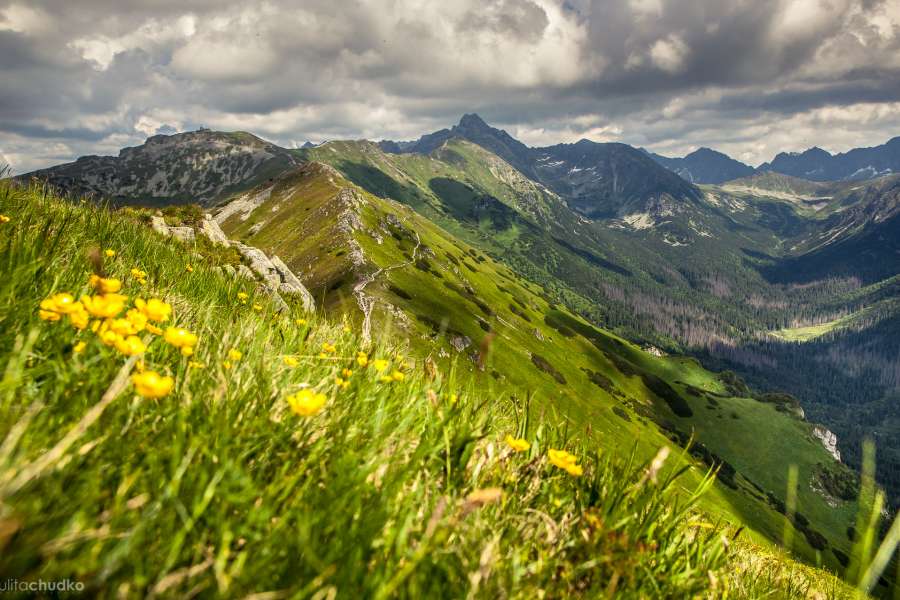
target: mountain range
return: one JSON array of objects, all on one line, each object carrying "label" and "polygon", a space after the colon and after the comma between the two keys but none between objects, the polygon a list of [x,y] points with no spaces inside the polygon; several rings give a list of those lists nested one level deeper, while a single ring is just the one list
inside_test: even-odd
[{"label": "mountain range", "polygon": [[[852,476],[829,456],[833,450],[849,466],[859,467],[864,436],[879,440],[878,478],[895,504],[900,492],[900,336],[900,176],[805,178],[780,172],[783,161],[756,170],[706,148],[681,159],[669,159],[621,144],[588,141],[532,148],[470,114],[456,125],[407,142],[342,140],[296,149],[281,148],[248,133],[201,131],[150,138],[143,146],[122,150],[118,157],[92,157],[18,177],[21,182],[36,177],[72,193],[161,210],[165,218],[188,228],[198,221],[186,204],[208,211],[229,238],[283,259],[327,313],[347,315],[369,332],[389,330],[438,360],[458,360],[466,374],[485,385],[534,392],[580,427],[587,425],[619,444],[661,435],[682,445],[695,434],[695,457],[725,470],[718,502],[728,505],[767,537],[778,536],[788,455],[800,465],[807,555],[833,547],[827,561],[841,563],[852,506],[832,483]],[[826,449],[819,440],[834,431],[837,441]],[[879,161],[877,173],[896,168]],[[486,347],[497,359],[486,364]]]}]

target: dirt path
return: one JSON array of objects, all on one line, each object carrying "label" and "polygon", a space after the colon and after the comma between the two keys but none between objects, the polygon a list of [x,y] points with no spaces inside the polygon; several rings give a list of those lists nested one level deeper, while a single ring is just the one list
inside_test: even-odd
[{"label": "dirt path", "polygon": [[364,291],[366,286],[382,274],[392,270],[405,267],[412,264],[416,261],[418,251],[421,245],[419,234],[414,231],[416,238],[416,245],[413,250],[411,260],[404,262],[381,268],[370,274],[363,277],[353,288],[353,294],[356,296],[358,304],[364,316],[362,328],[362,340],[364,345],[368,345],[371,340],[371,313],[375,303],[375,298],[366,295]]}]

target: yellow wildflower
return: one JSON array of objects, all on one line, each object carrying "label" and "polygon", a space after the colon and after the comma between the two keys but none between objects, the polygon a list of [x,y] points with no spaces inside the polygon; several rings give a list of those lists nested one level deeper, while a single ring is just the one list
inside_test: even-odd
[{"label": "yellow wildflower", "polygon": [[368,364],[368,355],[364,352],[358,352],[357,354],[356,361],[359,366],[365,368]]},{"label": "yellow wildflower", "polygon": [[524,452],[530,450],[530,443],[524,439],[517,439],[510,435],[506,435],[505,441],[510,448],[511,448],[516,452]]},{"label": "yellow wildflower", "polygon": [[143,371],[145,372],[134,374],[131,378],[137,393],[142,396],[150,398],[159,398],[168,395],[172,390],[174,386],[174,380],[168,376],[162,376],[154,371]]},{"label": "yellow wildflower", "polygon": [[191,348],[197,344],[198,339],[196,335],[183,328],[170,327],[165,330],[164,338],[166,342],[182,350],[186,347],[191,347]]},{"label": "yellow wildflower", "polygon": [[285,356],[283,359],[284,364],[289,367],[295,367],[299,365],[299,361],[295,357],[291,356]]},{"label": "yellow wildflower", "polygon": [[160,328],[148,323],[146,326],[146,330],[151,333],[155,335],[163,335],[163,330]]},{"label": "yellow wildflower", "polygon": [[262,305],[258,304],[254,304],[252,307],[253,310],[257,312],[259,312],[263,310],[263,309]]},{"label": "yellow wildflower", "polygon": [[404,380],[406,375],[402,372],[397,370],[394,370],[390,377],[394,381],[399,382]]},{"label": "yellow wildflower", "polygon": [[149,321],[164,322],[169,319],[172,311],[171,305],[159,299],[153,298],[146,300],[138,297],[135,301],[135,307],[143,313]]},{"label": "yellow wildflower", "polygon": [[117,344],[121,338],[121,336],[115,332],[104,327],[102,327],[98,335],[102,343],[108,346],[113,346]]},{"label": "yellow wildflower", "polygon": [[564,450],[560,450],[550,449],[548,452],[549,459],[552,464],[566,471],[573,476],[579,476],[583,474],[583,470],[581,466],[577,465],[577,457]]},{"label": "yellow wildflower", "polygon": [[73,353],[81,353],[85,349],[86,345],[85,341],[80,341],[73,346]]},{"label": "yellow wildflower", "polygon": [[227,361],[223,361],[223,368],[227,370],[228,370],[232,368],[232,364],[231,362],[226,360]]},{"label": "yellow wildflower", "polygon": [[11,220],[8,216],[0,214],[0,223],[7,223]]},{"label": "yellow wildflower", "polygon": [[454,393],[450,395],[449,399],[450,405],[454,405],[458,402],[458,398],[459,399],[457,394]]},{"label": "yellow wildflower", "polygon": [[54,322],[61,320],[61,315],[55,312],[41,309],[38,310],[40,319],[47,321]]},{"label": "yellow wildflower", "polygon": [[139,337],[131,335],[130,336],[116,340],[115,346],[118,351],[127,356],[141,354],[146,351],[146,347]]},{"label": "yellow wildflower", "polygon": [[310,389],[302,389],[295,394],[287,396],[286,400],[294,413],[303,416],[312,416],[320,412],[327,400],[326,394],[318,393]]},{"label": "yellow wildflower", "polygon": [[390,363],[386,360],[382,359],[377,359],[372,362],[372,364],[376,371],[381,372],[387,369]]},{"label": "yellow wildflower", "polygon": [[194,270],[192,266],[193,265],[187,264],[185,268],[185,269],[187,272],[192,273]]},{"label": "yellow wildflower", "polygon": [[130,272],[132,276],[136,279],[140,280],[142,279],[146,279],[147,273],[140,269],[136,268],[132,268]]},{"label": "yellow wildflower", "polygon": [[103,294],[115,293],[121,290],[122,284],[119,279],[111,278],[103,278],[96,275],[91,275],[89,279],[89,283],[94,289]]},{"label": "yellow wildflower", "polygon": [[233,361],[237,361],[241,359],[242,357],[242,352],[236,349],[233,348],[228,351],[228,358]]},{"label": "yellow wildflower", "polygon": [[135,334],[137,332],[130,320],[123,318],[116,318],[114,319],[109,319],[104,322],[104,327],[112,331],[121,336],[126,336]]},{"label": "yellow wildflower", "polygon": [[186,357],[190,357],[194,354],[194,350],[193,346],[184,346],[180,348],[180,350],[181,354]]},{"label": "yellow wildflower", "polygon": [[88,326],[90,318],[88,313],[81,302],[78,302],[74,304],[77,308],[69,313],[68,316],[71,324],[78,329],[84,329]]},{"label": "yellow wildflower", "polygon": [[205,365],[202,363],[194,361],[189,361],[187,367],[188,365],[188,368],[200,369],[205,368]]},{"label": "yellow wildflower", "polygon": [[351,369],[345,368],[342,371],[342,375],[344,378],[348,378],[352,376],[353,375],[353,371]]},{"label": "yellow wildflower", "polygon": [[336,346],[328,342],[324,342],[322,346],[322,351],[325,353],[335,353],[336,351]]},{"label": "yellow wildflower", "polygon": [[145,313],[135,308],[127,310],[125,318],[131,325],[136,333],[142,331],[147,327],[148,318]]},{"label": "yellow wildflower", "polygon": [[94,296],[85,296],[80,300],[86,310],[93,316],[101,318],[112,318],[117,316],[125,307],[127,296],[113,293]]},{"label": "yellow wildflower", "polygon": [[[60,315],[67,314],[74,311],[81,310],[81,305],[77,303],[72,295],[67,293],[59,293],[41,301],[39,306],[41,311],[57,313]],[[47,320],[60,320],[58,318],[54,319],[44,319]]]},{"label": "yellow wildflower", "polygon": [[307,325],[307,320],[302,318],[299,318],[295,320],[295,324],[302,327]]},{"label": "yellow wildflower", "polygon": [[104,252],[106,257],[111,258],[115,257],[116,255],[116,251],[111,249],[106,249]]}]

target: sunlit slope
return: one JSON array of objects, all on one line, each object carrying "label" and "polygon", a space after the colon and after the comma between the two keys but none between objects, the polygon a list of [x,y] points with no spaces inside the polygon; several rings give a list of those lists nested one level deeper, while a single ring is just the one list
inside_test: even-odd
[{"label": "sunlit slope", "polygon": [[[365,329],[368,311],[370,336],[406,339],[419,357],[430,357],[442,368],[454,362],[486,395],[531,398],[536,414],[564,417],[578,433],[605,448],[626,454],[635,445],[640,455],[650,457],[662,444],[686,444],[692,433],[696,435],[697,474],[709,464],[736,471],[707,498],[709,506],[774,540],[781,537],[785,523],[766,496],[784,500],[789,456],[795,457],[804,476],[833,461],[821,444],[810,436],[811,426],[772,405],[740,397],[717,375],[684,358],[654,356],[622,339],[593,327],[555,303],[540,288],[403,205],[362,191],[326,166],[311,164],[253,192],[261,201],[248,213],[233,212],[222,221],[229,236],[283,257],[331,314],[339,318],[347,310],[356,324]],[[811,520],[810,528],[828,537],[828,545],[846,553],[850,544],[844,535],[855,505],[843,500],[835,510],[803,480],[801,512]],[[805,536],[797,534],[796,545],[808,558],[814,555]],[[838,564],[828,549],[821,555],[826,564]]]}]

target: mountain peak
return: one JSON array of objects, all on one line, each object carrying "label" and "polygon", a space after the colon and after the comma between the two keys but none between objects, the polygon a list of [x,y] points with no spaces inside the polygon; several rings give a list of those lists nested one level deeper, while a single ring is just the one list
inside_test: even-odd
[{"label": "mountain peak", "polygon": [[490,127],[477,113],[466,113],[461,118],[458,125],[459,128],[467,128],[490,129]]}]

